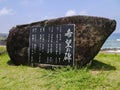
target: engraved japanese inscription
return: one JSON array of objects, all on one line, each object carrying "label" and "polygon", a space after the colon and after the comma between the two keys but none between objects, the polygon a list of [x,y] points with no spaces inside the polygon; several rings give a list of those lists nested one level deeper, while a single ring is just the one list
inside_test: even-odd
[{"label": "engraved japanese inscription", "polygon": [[73,24],[66,24],[68,25],[52,26],[46,26],[42,27],[34,26],[36,27],[31,27],[30,31],[29,42],[29,54],[28,52],[29,59],[29,63],[35,64],[33,63],[43,64],[60,65],[69,65],[73,66],[74,64],[74,36],[75,32],[74,31],[75,25]]}]

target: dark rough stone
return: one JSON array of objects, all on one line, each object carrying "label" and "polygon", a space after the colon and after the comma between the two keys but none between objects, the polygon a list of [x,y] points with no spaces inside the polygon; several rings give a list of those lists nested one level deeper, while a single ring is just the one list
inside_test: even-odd
[{"label": "dark rough stone", "polygon": [[27,64],[28,62],[28,55],[29,37],[29,30],[31,26],[51,26],[56,25],[71,24],[75,24],[75,64],[78,66],[83,66],[90,62],[97,54],[105,41],[109,36],[115,29],[116,25],[116,21],[114,20],[109,19],[100,17],[84,16],[73,16],[69,17],[66,17],[42,21],[29,24],[23,25],[19,25],[15,27],[14,27],[10,30],[9,35],[7,39],[7,50],[10,57],[13,63],[17,65],[23,64]]}]

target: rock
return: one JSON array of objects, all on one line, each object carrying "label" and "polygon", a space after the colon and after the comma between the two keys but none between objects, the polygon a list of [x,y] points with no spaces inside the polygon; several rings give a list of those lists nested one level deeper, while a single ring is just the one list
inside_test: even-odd
[{"label": "rock", "polygon": [[29,24],[22,25],[18,25],[18,26],[12,28],[9,33],[7,40],[7,50],[10,57],[13,63],[17,65],[24,64],[28,64],[28,55],[29,37],[29,31],[31,26],[51,26],[56,25],[71,24],[75,24],[75,56],[74,54],[75,60],[75,65],[79,66],[83,66],[90,62],[97,54],[101,48],[103,44],[105,41],[109,36],[115,29],[116,25],[116,21],[114,20],[109,19],[100,17],[84,16],[72,16],[70,17],[66,17],[42,21]]}]

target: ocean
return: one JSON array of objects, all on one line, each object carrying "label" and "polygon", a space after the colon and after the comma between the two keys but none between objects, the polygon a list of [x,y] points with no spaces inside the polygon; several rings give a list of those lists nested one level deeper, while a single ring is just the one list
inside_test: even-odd
[{"label": "ocean", "polygon": [[112,34],[111,34],[107,40],[106,40],[101,49],[120,49],[120,33],[114,33]]}]

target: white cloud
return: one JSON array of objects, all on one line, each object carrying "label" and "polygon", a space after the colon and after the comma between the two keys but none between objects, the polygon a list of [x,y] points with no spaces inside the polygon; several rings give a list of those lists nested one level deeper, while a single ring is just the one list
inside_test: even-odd
[{"label": "white cloud", "polygon": [[5,8],[0,9],[0,16],[7,15],[12,15],[13,14],[13,10],[8,8],[3,7]]},{"label": "white cloud", "polygon": [[81,10],[79,13],[74,10],[68,10],[65,15],[65,16],[69,16],[78,15],[88,15],[88,12],[85,10]]},{"label": "white cloud", "polygon": [[76,11],[74,10],[68,10],[65,15],[66,16],[71,16],[76,15]]}]

